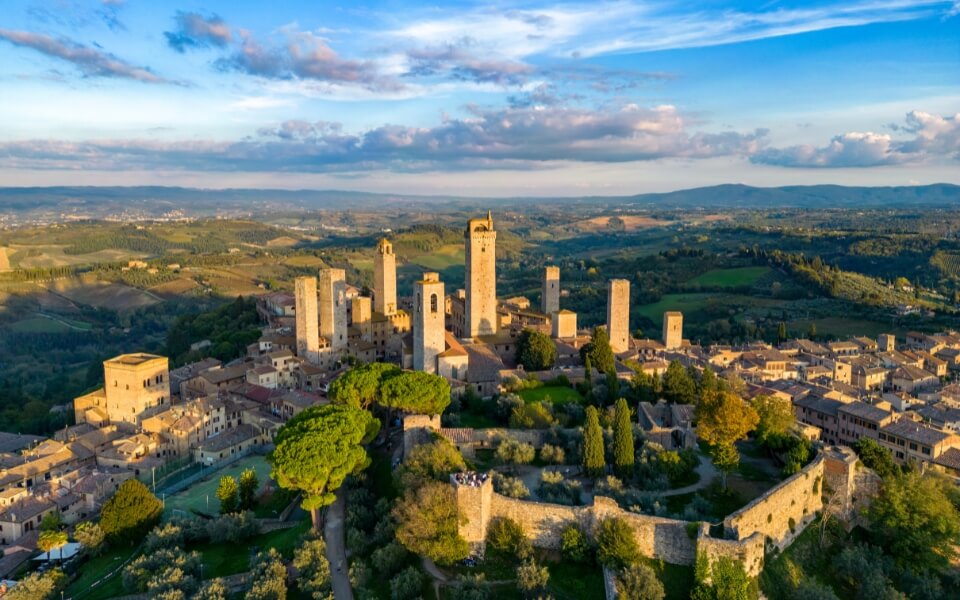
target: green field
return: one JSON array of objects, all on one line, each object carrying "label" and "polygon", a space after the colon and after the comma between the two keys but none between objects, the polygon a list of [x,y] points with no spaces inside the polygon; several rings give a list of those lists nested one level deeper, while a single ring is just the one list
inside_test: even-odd
[{"label": "green field", "polygon": [[464,248],[462,244],[455,245],[451,244],[442,247],[435,252],[416,257],[410,259],[410,262],[431,270],[442,271],[454,265],[463,265],[465,260]]},{"label": "green field", "polygon": [[765,266],[756,266],[752,267],[746,267],[722,269],[714,269],[700,275],[688,281],[687,284],[709,287],[719,287],[723,288],[748,286],[752,285],[759,279],[769,273],[771,269]]},{"label": "green field", "polygon": [[[648,318],[659,326],[662,321],[663,313],[669,311],[679,311],[684,313],[685,320],[694,321],[728,316],[728,311],[737,308],[779,306],[780,302],[774,299],[735,294],[695,293],[680,293],[678,294],[664,294],[657,303],[641,305],[635,309],[634,313]],[[712,317],[703,313],[710,308],[718,310],[718,314]]]},{"label": "green field", "polygon": [[549,397],[550,401],[554,403],[580,402],[582,397],[577,390],[567,386],[546,386],[538,388],[522,390],[517,394],[527,403],[541,401]]},{"label": "green field", "polygon": [[216,491],[221,477],[228,475],[238,478],[244,469],[252,468],[256,471],[262,487],[269,481],[270,468],[263,456],[253,455],[242,459],[224,469],[215,471],[208,477],[191,486],[187,489],[165,499],[166,514],[190,514],[196,512],[213,515],[219,514],[219,502],[216,496]]},{"label": "green field", "polygon": [[56,320],[37,316],[25,319],[16,322],[10,325],[10,329],[18,333],[67,333],[73,330],[69,326]]},{"label": "green field", "polygon": [[902,329],[893,327],[889,324],[861,319],[852,319],[837,317],[829,317],[827,318],[790,320],[787,324],[789,331],[796,335],[805,335],[809,328],[811,323],[815,324],[818,336],[837,337],[863,336],[874,337],[882,333],[903,333]]}]

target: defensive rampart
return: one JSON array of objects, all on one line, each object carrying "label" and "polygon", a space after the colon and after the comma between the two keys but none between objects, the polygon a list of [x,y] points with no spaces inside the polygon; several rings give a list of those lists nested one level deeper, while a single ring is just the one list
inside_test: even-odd
[{"label": "defensive rampart", "polygon": [[805,468],[725,519],[723,538],[711,538],[709,525],[623,511],[611,498],[595,497],[592,505],[577,507],[512,499],[494,492],[491,478],[460,483],[452,477],[460,514],[466,519],[460,528],[461,535],[475,547],[483,548],[489,523],[495,518],[509,518],[521,524],[535,547],[558,549],[563,529],[573,522],[592,535],[600,521],[615,516],[628,523],[642,552],[647,556],[674,564],[693,565],[700,551],[712,559],[725,556],[742,561],[750,575],[757,575],[762,570],[765,544],[784,548],[801,532],[823,506],[825,471],[831,492],[853,498],[857,478],[852,475],[857,461],[850,449],[834,447],[823,451]]}]

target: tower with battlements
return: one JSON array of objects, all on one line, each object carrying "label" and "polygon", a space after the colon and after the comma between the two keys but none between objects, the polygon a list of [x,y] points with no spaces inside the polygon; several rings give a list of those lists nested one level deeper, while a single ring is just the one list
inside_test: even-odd
[{"label": "tower with battlements", "polygon": [[542,285],[541,310],[545,314],[550,315],[559,310],[560,288],[560,271],[558,266],[546,266],[544,270]]},{"label": "tower with battlements", "polygon": [[465,337],[473,337],[497,333],[497,313],[495,260],[496,236],[490,211],[485,219],[470,219],[465,234],[466,289],[465,310]]},{"label": "tower with battlements", "polygon": [[663,316],[662,337],[664,346],[668,350],[676,349],[682,347],[683,329],[683,316],[681,312],[670,311],[672,312],[665,312]]},{"label": "tower with battlements", "polygon": [[445,351],[445,323],[444,284],[440,281],[438,273],[426,272],[420,281],[414,282],[413,347],[413,370],[435,373],[437,369],[437,356]]},{"label": "tower with battlements", "polygon": [[382,239],[377,246],[374,258],[374,310],[386,316],[393,316],[397,311],[396,288],[396,257],[393,251],[392,244],[386,239]]},{"label": "tower with battlements", "polygon": [[348,340],[347,323],[346,288],[345,273],[343,269],[326,268],[320,270],[319,284],[320,334],[326,339],[333,350],[338,351],[346,348]]},{"label": "tower with battlements", "polygon": [[611,348],[615,354],[629,350],[629,324],[630,282],[624,279],[611,279],[608,284],[607,325]]},{"label": "tower with battlements", "polygon": [[319,330],[317,300],[317,279],[313,277],[298,277],[295,281],[295,326],[297,355],[311,363],[316,364],[319,351]]}]

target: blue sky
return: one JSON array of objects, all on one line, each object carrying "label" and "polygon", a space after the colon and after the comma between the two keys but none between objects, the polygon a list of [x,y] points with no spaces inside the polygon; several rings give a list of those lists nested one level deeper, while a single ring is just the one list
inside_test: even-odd
[{"label": "blue sky", "polygon": [[891,0],[797,2],[665,1],[447,3],[373,2],[359,5],[295,1],[4,0],[0,21],[0,181],[4,185],[169,185],[354,189],[387,192],[480,195],[626,194],[734,182],[761,185],[803,184],[902,185],[960,180],[960,2]]}]

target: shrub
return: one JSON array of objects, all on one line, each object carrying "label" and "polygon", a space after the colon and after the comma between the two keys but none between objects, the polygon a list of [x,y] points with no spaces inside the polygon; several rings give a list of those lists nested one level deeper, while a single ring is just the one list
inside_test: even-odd
[{"label": "shrub", "polygon": [[521,479],[496,473],[493,480],[494,490],[501,494],[513,498],[521,499],[529,497],[530,493],[523,481]]},{"label": "shrub", "polygon": [[67,576],[57,567],[44,573],[34,572],[20,579],[17,584],[4,595],[4,600],[52,600],[60,597],[58,593],[65,588],[68,581]]},{"label": "shrub", "polygon": [[592,552],[586,535],[577,524],[573,523],[565,527],[561,535],[561,550],[564,557],[575,562],[589,562],[592,557]]},{"label": "shrub", "polygon": [[581,502],[581,484],[577,481],[566,481],[562,473],[555,471],[541,471],[541,482],[537,491],[539,497],[546,502],[569,505],[579,505]]},{"label": "shrub", "polygon": [[218,518],[207,522],[206,529],[211,543],[222,543],[226,542],[235,543],[249,538],[257,534],[259,530],[258,524],[252,512],[246,511],[242,513],[235,513],[222,515]]},{"label": "shrub", "polygon": [[287,592],[287,587],[286,583],[287,571],[281,556],[274,547],[265,552],[259,552],[251,561],[251,575],[252,585],[250,591],[245,595],[245,600],[285,600]]},{"label": "shrub", "polygon": [[148,554],[142,554],[125,567],[123,573],[123,582],[126,589],[135,593],[146,593],[152,598],[166,592],[178,590],[188,595],[197,590],[200,560],[200,555],[195,552],[187,553],[179,548],[163,548]]},{"label": "shrub", "polygon": [[372,564],[376,565],[378,572],[388,577],[400,571],[401,569],[409,559],[411,555],[403,546],[396,542],[392,542],[375,550],[371,555]]},{"label": "shrub", "polygon": [[612,517],[604,520],[600,523],[596,534],[598,550],[597,557],[600,563],[606,566],[614,568],[624,567],[638,562],[642,557],[633,532],[626,520],[616,517]]},{"label": "shrub", "polygon": [[294,554],[293,565],[298,570],[297,584],[301,591],[310,597],[318,599],[327,597],[330,589],[331,581],[330,565],[326,556],[325,541],[321,538],[307,538]]},{"label": "shrub", "polygon": [[487,541],[493,549],[502,552],[519,556],[527,552],[529,544],[525,533],[521,525],[515,521],[506,517],[501,517],[493,520],[488,527],[487,537]]},{"label": "shrub", "polygon": [[420,596],[421,590],[423,583],[423,576],[415,567],[411,566],[405,569],[395,576],[390,582],[390,596],[391,600],[411,600]]},{"label": "shrub", "polygon": [[181,527],[177,524],[173,522],[159,525],[149,532],[145,540],[144,545],[144,551],[147,553],[152,553],[160,549],[167,548],[178,548],[184,546],[184,533]]},{"label": "shrub", "polygon": [[624,600],[662,600],[665,596],[664,586],[650,566],[641,563],[628,566],[620,570],[615,578],[617,586],[618,596]]},{"label": "shrub", "polygon": [[528,597],[536,597],[540,591],[546,588],[549,581],[549,572],[547,568],[538,564],[533,559],[523,562],[517,569],[517,588]]},{"label": "shrub", "polygon": [[548,464],[555,464],[559,465],[565,463],[565,453],[562,447],[550,444],[544,444],[540,450],[540,457],[542,461]]}]

